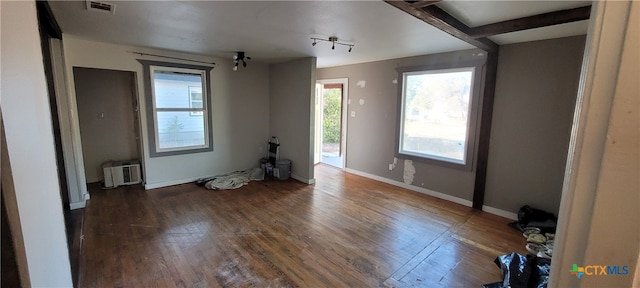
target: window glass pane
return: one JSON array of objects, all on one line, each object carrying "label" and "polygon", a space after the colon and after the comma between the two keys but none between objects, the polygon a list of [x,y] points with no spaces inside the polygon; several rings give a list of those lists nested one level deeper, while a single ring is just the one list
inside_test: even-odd
[{"label": "window glass pane", "polygon": [[190,95],[190,99],[191,103],[190,108],[203,108],[202,93],[202,92],[200,87],[195,87],[191,86],[193,87],[189,87]]},{"label": "window glass pane", "polygon": [[157,113],[158,127],[158,148],[163,149],[181,148],[188,147],[201,146],[205,145],[205,132],[204,117],[201,115],[193,115],[189,112],[166,112],[162,111]]},{"label": "window glass pane", "polygon": [[473,68],[463,69],[465,70],[422,72],[405,73],[404,82],[402,133],[400,152],[457,163],[465,164],[470,97],[473,74]]},{"label": "window glass pane", "polygon": [[200,95],[200,100],[202,100],[202,75],[193,73],[183,73],[159,70],[154,70],[153,76],[154,84],[155,108],[191,108],[190,98],[191,100],[190,90],[199,89]]}]

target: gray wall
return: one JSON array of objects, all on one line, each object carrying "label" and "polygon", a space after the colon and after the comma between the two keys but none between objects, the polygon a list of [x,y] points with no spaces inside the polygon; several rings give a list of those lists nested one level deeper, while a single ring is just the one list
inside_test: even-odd
[{"label": "gray wall", "polygon": [[[349,98],[347,126],[347,141],[346,168],[388,179],[403,182],[404,164],[402,159],[398,159],[397,164],[393,170],[389,170],[389,164],[393,163],[395,154],[396,125],[398,92],[398,74],[395,68],[404,67],[426,65],[449,62],[484,59],[486,54],[478,54],[481,50],[462,51],[414,57],[327,68],[318,69],[317,79],[349,78]],[[415,173],[412,185],[447,194],[451,196],[470,201],[472,197],[475,171],[475,155],[472,171],[467,171],[414,161]],[[354,112],[356,117],[351,117]]]},{"label": "gray wall", "polygon": [[557,214],[560,202],[573,115],[583,55],[585,35],[566,38],[531,42],[500,46],[500,51],[488,166],[485,205],[515,213],[523,205],[527,204]]},{"label": "gray wall", "polygon": [[[565,38],[501,46],[499,61],[485,201],[485,205],[515,214],[522,205],[528,204],[557,214],[559,205],[570,131],[584,46],[584,36]],[[394,170],[390,171],[389,166],[394,160],[396,129],[396,111],[398,91],[396,67],[416,66],[446,61],[485,58],[478,55],[479,50],[462,51],[319,69],[317,79],[349,78],[349,113],[356,112],[356,117],[348,116],[347,145],[347,168],[403,183],[404,160],[399,158]],[[473,171],[465,171],[417,162],[413,162],[416,171],[412,185],[470,201],[473,197],[477,151],[473,152]],[[356,84],[361,80],[367,81],[363,88]],[[365,104],[360,105],[361,98]]]},{"label": "gray wall", "polygon": [[112,160],[130,160],[139,158],[134,122],[133,93],[132,81],[134,76],[133,72],[110,70],[82,68],[75,67],[74,71],[75,85],[77,100],[86,178],[89,183],[101,181],[104,177],[101,166],[104,162]]},{"label": "gray wall", "polygon": [[271,136],[277,136],[280,142],[280,159],[290,159],[292,163],[291,171],[292,177],[298,180],[309,183],[313,181],[314,173],[313,164],[314,122],[315,108],[314,104],[316,73],[316,58],[312,57],[288,62],[270,65],[269,73],[270,85],[270,112],[269,123]]}]

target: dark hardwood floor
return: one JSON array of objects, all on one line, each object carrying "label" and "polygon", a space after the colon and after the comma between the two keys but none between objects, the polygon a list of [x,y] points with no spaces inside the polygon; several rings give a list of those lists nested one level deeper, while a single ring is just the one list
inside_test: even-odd
[{"label": "dark hardwood floor", "polygon": [[[72,279],[74,287],[78,287],[78,279],[79,273],[78,269],[79,267],[80,255],[83,237],[82,238],[83,233],[84,209],[78,209],[74,210],[65,210],[65,222],[69,253],[71,271],[72,273]],[[98,184],[89,184],[88,187],[96,186]]]},{"label": "dark hardwood floor", "polygon": [[307,185],[291,180],[286,181],[270,180],[252,183],[237,190],[213,191],[191,184],[187,184],[147,191],[138,186],[122,187],[111,190],[93,189],[85,211],[79,274],[79,287],[380,287],[478,287],[483,284],[501,280],[500,270],[493,262],[496,256],[514,251],[524,253],[525,242],[520,233],[507,226],[509,220],[446,201],[347,173],[332,167],[320,165],[316,167],[317,185]]}]

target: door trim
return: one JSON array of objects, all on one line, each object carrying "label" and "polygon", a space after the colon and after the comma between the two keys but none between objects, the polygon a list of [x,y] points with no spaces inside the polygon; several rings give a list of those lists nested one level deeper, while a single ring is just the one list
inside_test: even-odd
[{"label": "door trim", "polygon": [[[342,96],[341,119],[341,138],[340,149],[342,156],[342,165],[341,169],[346,169],[347,157],[347,121],[348,119],[347,114],[349,102],[349,96],[348,91],[349,89],[348,78],[333,78],[331,79],[325,79],[317,80],[316,83],[324,85],[327,84],[342,84],[343,86]],[[324,101],[318,101],[321,103]],[[321,156],[320,161],[321,163]]]}]

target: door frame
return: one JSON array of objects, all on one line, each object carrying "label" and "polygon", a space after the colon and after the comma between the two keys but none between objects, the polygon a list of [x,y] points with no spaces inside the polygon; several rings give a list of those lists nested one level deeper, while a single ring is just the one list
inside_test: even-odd
[{"label": "door frame", "polygon": [[[130,90],[131,102],[130,113],[132,113],[133,119],[132,124],[131,122],[133,133],[133,140],[135,143],[136,151],[136,157],[132,157],[131,160],[135,159],[138,160],[141,166],[141,172],[144,168],[144,158],[141,137],[142,137],[141,130],[140,113],[137,80],[137,74],[135,71],[114,69],[88,67],[74,66],[72,69],[72,76],[74,80],[74,83],[77,83],[78,72],[84,70],[91,70],[103,72],[114,72],[126,74],[129,78],[127,85]],[[83,155],[83,167],[82,172],[85,180],[84,185],[89,184],[87,180],[88,178],[86,168],[84,164],[84,145],[81,141],[80,150]],[[74,90],[76,93],[76,111],[79,115],[82,108],[77,104],[78,94],[76,85],[74,85]],[[77,118],[78,129],[80,127],[81,123],[80,115]],[[82,140],[81,133],[78,133],[81,140]],[[144,177],[141,178],[144,182]]]},{"label": "door frame", "polygon": [[[346,170],[347,148],[347,118],[348,120],[347,114],[349,102],[349,96],[348,91],[349,89],[348,78],[333,78],[331,79],[321,79],[316,81],[316,105],[321,108],[316,110],[316,141],[315,145],[316,157],[314,160],[315,164],[321,162],[322,156],[321,158],[322,135],[322,130],[323,116],[322,109],[324,102],[322,90],[323,90],[321,85],[330,84],[342,84],[342,94],[341,117],[341,128],[340,147],[342,162],[341,169]],[[321,89],[317,89],[319,85]]]}]

